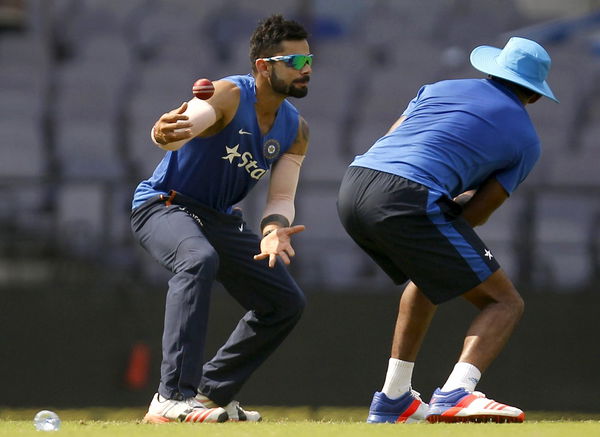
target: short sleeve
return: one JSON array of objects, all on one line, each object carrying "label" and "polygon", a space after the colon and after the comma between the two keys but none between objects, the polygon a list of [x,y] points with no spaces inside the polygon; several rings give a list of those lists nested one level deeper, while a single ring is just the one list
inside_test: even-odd
[{"label": "short sleeve", "polygon": [[541,150],[539,142],[523,149],[519,157],[514,164],[496,173],[495,177],[509,194],[510,194],[517,188],[519,184],[523,182],[535,165],[541,154]]},{"label": "short sleeve", "polygon": [[411,100],[406,108],[402,114],[402,116],[407,116],[412,112],[424,91],[427,86],[426,85],[421,87],[416,96]]}]

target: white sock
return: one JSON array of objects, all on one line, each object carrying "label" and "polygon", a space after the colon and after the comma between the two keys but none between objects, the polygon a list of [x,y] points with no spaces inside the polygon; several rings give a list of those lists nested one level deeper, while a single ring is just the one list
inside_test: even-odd
[{"label": "white sock", "polygon": [[389,358],[388,368],[384,385],[382,391],[388,398],[393,399],[398,398],[408,391],[410,390],[414,363],[393,358]]},{"label": "white sock", "polygon": [[481,377],[481,372],[472,364],[464,362],[459,362],[455,365],[453,370],[445,384],[441,389],[442,392],[447,392],[459,388],[464,388],[468,391],[473,392]]}]

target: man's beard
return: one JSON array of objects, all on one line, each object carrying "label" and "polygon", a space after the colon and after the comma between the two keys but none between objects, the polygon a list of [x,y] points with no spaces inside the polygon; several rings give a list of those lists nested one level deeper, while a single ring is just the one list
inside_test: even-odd
[{"label": "man's beard", "polygon": [[306,96],[308,92],[308,87],[297,88],[294,83],[306,83],[311,79],[307,76],[301,79],[298,79],[289,84],[287,84],[282,80],[278,77],[274,70],[272,70],[270,78],[271,85],[273,90],[278,93],[288,96],[297,98],[301,98]]}]

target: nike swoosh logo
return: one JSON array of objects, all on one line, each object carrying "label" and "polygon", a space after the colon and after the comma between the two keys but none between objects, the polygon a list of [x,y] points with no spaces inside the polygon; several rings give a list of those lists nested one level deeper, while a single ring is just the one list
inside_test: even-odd
[{"label": "nike swoosh logo", "polygon": [[239,227],[240,232],[244,231],[243,230],[243,225],[242,223]]},{"label": "nike swoosh logo", "polygon": [[252,135],[252,133],[247,131],[242,130],[244,129],[239,129],[238,133],[241,135]]}]

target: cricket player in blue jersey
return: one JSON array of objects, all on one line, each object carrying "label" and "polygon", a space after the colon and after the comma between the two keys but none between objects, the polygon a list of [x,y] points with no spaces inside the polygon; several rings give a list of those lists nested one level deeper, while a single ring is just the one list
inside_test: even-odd
[{"label": "cricket player in blue jersey", "polygon": [[[307,96],[312,60],[305,30],[299,23],[274,15],[261,22],[250,40],[252,74],[226,77],[215,82],[215,94],[206,101],[195,98],[160,117],[152,129],[152,141],[167,152],[151,177],[138,185],[133,198],[132,229],[140,244],[161,264],[174,273],[167,292],[162,349],[161,380],[144,420],[153,423],[176,421],[196,422],[259,421],[260,413],[242,409],[234,397],[250,376],[278,346],[297,324],[305,305],[305,297],[284,266],[295,255],[290,236],[303,230],[301,225],[292,226],[294,215],[294,199],[300,168],[308,146],[308,125],[287,98]],[[211,287],[218,280],[247,311],[229,338],[212,359],[202,366]],[[260,226],[260,237],[251,231],[236,206],[270,169],[271,173],[266,207]]]},{"label": "cricket player in blue jersey", "polygon": [[[513,36],[502,49],[486,46],[477,47],[470,55],[472,65],[489,76],[485,79],[449,80],[423,86],[391,129],[363,155],[357,156],[348,169],[339,191],[338,210],[344,227],[357,244],[399,285],[409,280],[401,298],[386,377],[382,390],[374,393],[367,421],[371,423],[428,421],[433,422],[479,421],[522,422],[525,414],[520,409],[493,401],[475,389],[481,375],[502,349],[522,314],[524,307],[523,300],[488,248],[472,228],[484,223],[526,177],[540,156],[540,142],[525,107],[544,96],[557,101],[546,81],[551,62],[548,53],[534,41]],[[469,327],[459,359],[445,384],[435,391],[428,406],[412,388],[413,366],[437,305],[460,295],[480,310]]]}]

